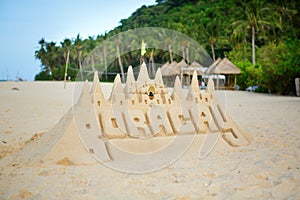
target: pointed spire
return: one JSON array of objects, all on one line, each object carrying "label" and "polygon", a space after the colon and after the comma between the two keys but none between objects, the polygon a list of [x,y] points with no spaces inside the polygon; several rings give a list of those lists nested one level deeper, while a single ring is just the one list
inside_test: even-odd
[{"label": "pointed spire", "polygon": [[92,91],[91,90],[93,97],[94,99],[97,95],[98,98],[104,98],[103,92],[102,89],[98,76],[98,71],[95,71],[94,73],[94,77]]},{"label": "pointed spire", "polygon": [[134,82],[135,81],[132,67],[131,65],[128,67],[127,76],[126,84],[129,83]]},{"label": "pointed spire", "polygon": [[117,93],[123,93],[123,89],[121,81],[120,74],[117,74],[117,76],[115,78],[113,85],[112,91],[110,95],[110,98],[108,99],[112,100],[113,95]]},{"label": "pointed spire", "polygon": [[214,88],[214,83],[211,77],[210,77],[206,88],[206,92],[212,94],[214,94],[215,89]]},{"label": "pointed spire", "polygon": [[78,103],[77,104],[81,106],[88,105],[90,103],[91,103],[90,89],[89,85],[88,80],[86,80],[83,86],[81,94],[78,100]]},{"label": "pointed spire", "polygon": [[137,81],[141,83],[142,82],[148,83],[149,82],[149,78],[146,64],[144,63],[146,62],[143,62],[140,68],[140,71],[138,76]]},{"label": "pointed spire", "polygon": [[131,64],[128,68],[127,74],[127,78],[126,83],[124,88],[124,92],[126,96],[126,99],[130,93],[134,90],[135,90],[135,81],[133,71]]},{"label": "pointed spire", "polygon": [[200,93],[199,85],[197,77],[197,73],[196,70],[194,70],[192,79],[191,83],[187,96],[187,100],[191,100],[193,101],[196,96]]},{"label": "pointed spire", "polygon": [[99,82],[98,71],[94,71],[94,82],[97,81]]},{"label": "pointed spire", "polygon": [[191,87],[190,87],[195,93],[199,93],[200,92],[198,78],[197,79],[197,74],[196,70],[194,70],[192,79],[191,83]]},{"label": "pointed spire", "polygon": [[155,75],[155,83],[158,85],[164,86],[162,75],[161,70],[159,67]]},{"label": "pointed spire", "polygon": [[184,95],[183,94],[181,82],[178,76],[176,76],[176,77],[173,90],[172,96],[179,99],[181,101],[185,100],[184,99]]}]

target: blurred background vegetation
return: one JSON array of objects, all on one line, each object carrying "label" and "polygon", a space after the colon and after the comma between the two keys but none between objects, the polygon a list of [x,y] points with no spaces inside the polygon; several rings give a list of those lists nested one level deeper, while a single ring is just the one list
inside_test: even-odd
[{"label": "blurred background vegetation", "polygon": [[[260,85],[262,90],[280,94],[295,94],[294,78],[300,77],[300,33],[299,26],[300,22],[299,7],[299,0],[252,0],[248,1],[236,0],[157,0],[155,5],[143,6],[135,11],[129,18],[120,20],[120,26],[104,34],[83,39],[78,35],[74,38],[67,38],[61,42],[47,41],[43,38],[39,41],[40,48],[35,52],[35,56],[41,63],[41,72],[35,76],[35,80],[63,80],[67,62],[69,66],[68,75],[73,81],[79,72],[83,73],[82,65],[85,58],[96,46],[110,37],[126,30],[143,27],[161,27],[179,31],[195,40],[206,49],[213,59],[228,57],[235,65],[241,69],[242,73],[238,78],[237,83],[241,89],[254,85]],[[109,72],[120,72],[122,66],[126,72],[128,65],[138,66],[140,59],[140,51],[135,51],[122,55],[117,55],[119,59],[105,64]],[[183,58],[175,54],[172,59],[167,51],[147,49],[144,60],[154,59],[158,63],[164,63],[171,59],[179,61]],[[122,41],[116,41],[116,51],[122,45]],[[182,43],[183,48],[188,48],[188,44]],[[169,41],[161,41],[167,46]],[[106,76],[107,82],[112,77]]]}]

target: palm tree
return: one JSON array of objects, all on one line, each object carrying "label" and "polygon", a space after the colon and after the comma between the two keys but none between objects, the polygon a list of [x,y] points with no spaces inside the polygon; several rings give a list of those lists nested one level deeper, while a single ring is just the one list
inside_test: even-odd
[{"label": "palm tree", "polygon": [[35,58],[40,60],[42,65],[43,67],[44,65],[45,70],[50,71],[50,69],[48,67],[47,60],[45,54],[46,56],[46,49],[45,51],[46,42],[44,38],[43,38],[37,43],[40,45],[40,49],[35,51]]},{"label": "palm tree", "polygon": [[71,40],[66,38],[63,42],[61,42],[63,53],[64,51],[65,66],[64,81],[64,88],[66,87],[66,83],[67,73],[69,61],[71,49],[72,47],[72,42]]},{"label": "palm tree", "polygon": [[89,36],[87,40],[85,41],[86,43],[86,48],[87,52],[89,52],[90,57],[91,55],[91,60],[92,70],[95,71],[95,66],[94,57],[93,53],[91,53],[93,50],[97,45],[97,44],[93,37]]},{"label": "palm tree", "polygon": [[120,49],[120,45],[121,41],[119,37],[120,37],[120,35],[116,35],[118,36],[114,36],[116,37],[115,41],[117,53],[119,65],[120,67],[122,77],[121,78],[123,83],[125,83],[125,77],[124,70],[121,58]]},{"label": "palm tree", "polygon": [[249,38],[249,34],[247,28],[248,27],[238,26],[240,27],[236,27],[232,32],[231,36],[229,37],[230,43],[234,51],[240,48],[242,44],[243,48],[243,52],[244,51],[243,55],[244,57],[244,61],[247,61],[247,49],[248,51],[247,44],[247,38]]},{"label": "palm tree", "polygon": [[150,69],[149,71],[151,74],[153,78],[155,76],[156,68],[154,62],[155,64],[154,57],[154,51],[153,47],[150,54],[149,63]]},{"label": "palm tree", "polygon": [[270,28],[272,24],[277,26],[277,23],[274,23],[274,18],[271,17],[275,15],[274,14],[270,8],[271,7],[263,2],[264,1],[255,0],[243,5],[245,6],[244,19],[233,22],[232,25],[234,27],[233,34],[235,31],[235,33],[239,32],[242,34],[244,33],[240,30],[247,31],[251,31],[252,56],[252,63],[254,66],[256,62],[255,53],[255,46],[256,34],[258,34],[258,31],[265,30],[266,28]]},{"label": "palm tree", "polygon": [[79,65],[81,80],[83,80],[83,76],[82,61],[81,62],[82,54],[82,41],[79,34],[78,34],[76,38],[75,37],[74,46],[77,53],[78,65]]},{"label": "palm tree", "polygon": [[46,59],[46,65],[50,70],[50,72],[54,79],[55,79],[54,71],[57,65],[58,61],[58,56],[59,56],[58,52],[59,48],[57,47],[55,42],[49,42],[51,43],[46,43],[46,55],[45,53]]},{"label": "palm tree", "polygon": [[107,72],[108,68],[107,70],[108,67],[107,62],[107,50],[105,41],[102,43],[104,43],[103,46],[103,58],[105,70],[105,76],[106,80],[108,80],[108,76]]},{"label": "palm tree", "polygon": [[[282,38],[281,35],[282,34],[289,33],[289,35],[294,35],[292,36],[297,37],[297,31],[295,31],[299,29],[294,29],[293,22],[293,21],[297,21],[295,20],[298,13],[296,6],[292,1],[283,1],[279,4],[281,5],[274,6],[276,11],[278,19],[278,27],[280,27],[283,32],[277,30],[273,32],[276,33],[272,35],[271,38],[275,41]],[[297,25],[296,26],[299,24],[296,22]],[[272,37],[273,35],[273,39]]]},{"label": "palm tree", "polygon": [[35,52],[35,58],[40,60],[42,64],[43,68],[47,74],[51,75],[53,79],[59,79],[61,78],[59,73],[55,73],[56,71],[55,69],[60,67],[61,65],[60,53],[59,48],[56,44],[55,42],[46,42],[43,37],[39,42],[40,46],[40,49],[36,51]]},{"label": "palm tree", "polygon": [[107,59],[107,55],[106,38],[106,34],[104,35],[98,35],[95,40],[95,48],[97,45],[97,48],[99,51],[98,55],[95,55],[95,53],[92,53],[94,57],[94,60],[96,56],[97,64],[101,63],[100,62],[100,59],[104,67],[104,69],[99,71],[101,72],[99,73],[105,73],[105,79],[108,80],[107,67],[108,69]]},{"label": "palm tree", "polygon": [[172,45],[172,39],[169,37],[167,37],[165,42],[168,48],[169,52],[170,59],[170,63],[174,62],[173,61]]},{"label": "palm tree", "polygon": [[201,35],[201,41],[206,42],[204,43],[208,42],[212,53],[213,61],[217,60],[216,59],[215,52],[215,48],[218,42],[219,43],[223,43],[223,44],[227,42],[227,38],[221,35],[221,26],[222,26],[220,18],[215,16],[213,19],[206,24],[202,26],[201,27],[202,34]]}]

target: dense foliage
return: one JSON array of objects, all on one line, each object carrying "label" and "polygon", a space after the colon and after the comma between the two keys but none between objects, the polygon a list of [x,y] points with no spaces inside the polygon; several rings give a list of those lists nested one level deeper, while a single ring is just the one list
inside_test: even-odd
[{"label": "dense foliage", "polygon": [[[294,82],[294,77],[300,77],[300,31],[298,27],[300,23],[299,6],[299,1],[295,0],[250,0],[246,1],[236,0],[157,0],[155,5],[149,6],[143,6],[135,11],[129,18],[121,20],[119,26],[107,33],[82,40],[79,34],[75,39],[66,39],[58,44],[54,42],[47,42],[43,39],[39,40],[40,48],[35,53],[36,58],[41,61],[42,69],[40,73],[36,75],[36,80],[52,79],[61,81],[64,77],[65,65],[69,65],[68,75],[73,79],[78,72],[83,73],[82,64],[84,59],[94,47],[107,38],[130,29],[142,27],[160,27],[172,29],[187,35],[195,40],[204,47],[213,59],[226,56],[241,69],[242,73],[238,78],[238,83],[242,89],[252,85],[259,85],[274,93],[287,94],[295,93]],[[114,62],[106,63],[108,71],[125,71],[128,65],[134,65],[139,63],[139,52],[135,51],[125,55],[120,55]],[[159,63],[165,63],[168,59],[181,60],[178,56],[171,57],[167,51],[159,51],[148,48],[145,57],[148,61],[152,59]],[[117,51],[122,41],[116,41],[115,50],[117,55]],[[188,44],[182,44],[183,47],[188,48]],[[167,47],[169,41],[164,41]]]}]

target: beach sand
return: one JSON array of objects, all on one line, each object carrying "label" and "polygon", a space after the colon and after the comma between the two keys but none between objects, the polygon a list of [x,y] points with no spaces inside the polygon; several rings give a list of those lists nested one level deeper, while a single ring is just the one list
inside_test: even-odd
[{"label": "beach sand", "polygon": [[[0,199],[179,199],[300,199],[300,98],[253,93],[242,91],[234,91],[220,92],[226,99],[226,111],[247,134],[251,139],[251,145],[243,147],[231,147],[219,139],[216,146],[208,156],[199,160],[198,153],[201,141],[196,138],[195,142],[187,152],[173,164],[163,169],[151,173],[139,174],[124,173],[113,170],[100,163],[88,164],[77,164],[67,157],[56,162],[37,162],[31,159],[31,153],[26,146],[48,147],[46,138],[51,134],[55,137],[62,134],[53,129],[72,106],[75,83],[68,83],[65,90],[62,82],[2,82],[0,86],[0,159]],[[101,83],[105,96],[109,95],[112,85],[107,83]]]}]

